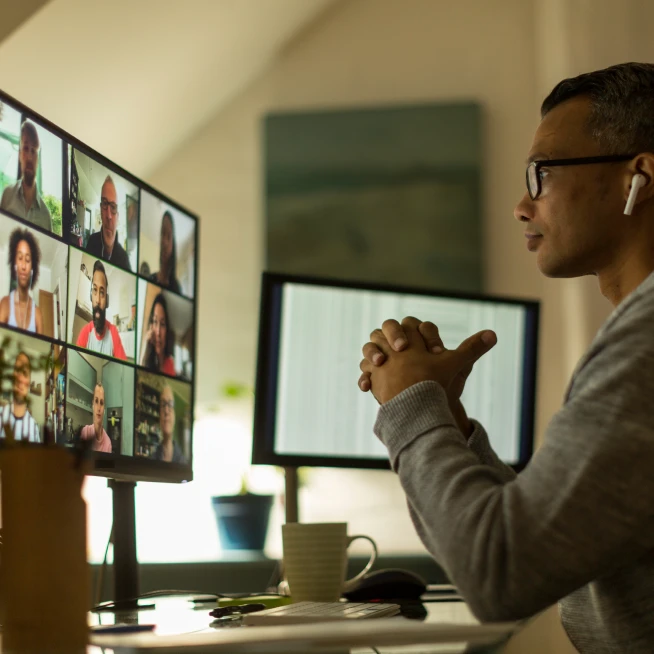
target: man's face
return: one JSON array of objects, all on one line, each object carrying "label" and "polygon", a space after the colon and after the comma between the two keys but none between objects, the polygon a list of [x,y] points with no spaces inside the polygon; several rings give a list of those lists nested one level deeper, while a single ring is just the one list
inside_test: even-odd
[{"label": "man's face", "polygon": [[32,265],[32,254],[28,242],[23,240],[18,243],[16,250],[15,264],[15,270],[18,286],[22,289],[28,289],[31,281]]},{"label": "man's face", "polygon": [[16,359],[14,369],[14,381],[13,390],[14,400],[18,403],[25,403],[29,390],[31,374],[30,371],[30,363],[27,357],[24,353],[20,353]]},{"label": "man's face", "polygon": [[[514,217],[525,224],[528,250],[536,252],[537,264],[543,274],[550,277],[574,277],[595,273],[612,261],[625,236],[621,228],[624,205],[623,180],[625,163],[541,167],[541,195],[533,201],[527,192],[514,210]],[[589,101],[585,98],[575,98],[553,108],[541,122],[536,132],[528,160],[557,159],[594,156],[606,154],[590,136],[586,124],[590,109]]]},{"label": "man's face", "polygon": [[38,166],[38,153],[39,145],[30,138],[28,134],[24,134],[21,138],[20,142],[19,159],[23,180],[28,187],[33,186]]},{"label": "man's face", "polygon": [[96,332],[103,333],[105,324],[107,301],[107,288],[106,277],[100,270],[96,270],[93,275],[92,284],[92,298],[93,320]]},{"label": "man's face", "polygon": [[118,219],[117,193],[114,184],[106,180],[102,187],[101,194],[101,207],[102,231],[105,244],[111,248],[114,244]]},{"label": "man's face", "polygon": [[93,422],[96,429],[98,430],[102,427],[105,403],[104,396],[104,388],[96,385],[93,400]]},{"label": "man's face", "polygon": [[168,440],[172,437],[175,421],[174,398],[173,393],[170,387],[166,386],[163,390],[160,397],[160,426],[164,439]]}]

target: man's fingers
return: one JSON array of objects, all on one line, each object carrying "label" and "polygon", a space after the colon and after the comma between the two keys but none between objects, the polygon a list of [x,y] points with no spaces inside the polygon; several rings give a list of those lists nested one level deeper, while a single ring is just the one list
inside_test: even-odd
[{"label": "man's fingers", "polygon": [[382,331],[383,335],[391,346],[396,351],[400,351],[407,347],[408,343],[408,340],[402,326],[394,319],[385,320],[382,326]]},{"label": "man's fingers", "polygon": [[358,384],[361,391],[366,392],[371,389],[371,375],[367,372],[363,372],[359,379]]},{"label": "man's fingers", "polygon": [[425,342],[427,349],[431,352],[438,353],[444,351],[444,345],[442,340],[440,337],[438,327],[433,323],[429,321],[420,323],[418,328],[419,332],[422,336]]},{"label": "man's fingers", "polygon": [[363,346],[362,351],[363,357],[376,365],[382,365],[385,360],[385,354],[375,343],[369,342]]},{"label": "man's fingers", "polygon": [[469,365],[473,364],[494,346],[497,342],[497,336],[492,330],[484,330],[464,340],[458,347],[456,351],[463,355],[465,364]]}]

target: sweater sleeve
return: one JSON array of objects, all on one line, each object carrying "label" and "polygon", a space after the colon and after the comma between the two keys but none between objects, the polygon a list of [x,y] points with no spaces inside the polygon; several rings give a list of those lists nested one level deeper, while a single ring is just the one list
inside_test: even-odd
[{"label": "sweater sleeve", "polygon": [[505,481],[511,481],[517,476],[512,467],[505,463],[497,456],[490,443],[487,433],[481,424],[477,420],[471,420],[473,427],[473,432],[468,439],[467,443],[470,450],[474,452],[482,463],[494,467],[501,475]]},{"label": "sweater sleeve", "polygon": [[544,443],[525,470],[511,481],[498,467],[483,463],[454,424],[443,389],[434,382],[418,383],[381,407],[374,431],[388,447],[392,467],[399,475],[418,530],[429,551],[438,560],[480,620],[517,620],[534,614],[595,579],[647,554],[654,550],[654,474],[654,432],[650,402],[654,394],[654,347],[648,315],[639,323],[632,320],[606,334],[576,376],[567,402],[549,424]]}]

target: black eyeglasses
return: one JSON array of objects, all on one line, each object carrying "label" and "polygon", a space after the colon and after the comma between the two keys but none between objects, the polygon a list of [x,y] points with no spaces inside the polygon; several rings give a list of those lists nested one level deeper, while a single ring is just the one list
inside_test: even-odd
[{"label": "black eyeglasses", "polygon": [[104,198],[102,198],[100,203],[101,209],[105,210],[109,209],[111,215],[116,215],[118,210],[118,204],[109,201]]},{"label": "black eyeglasses", "polygon": [[526,171],[526,181],[529,194],[532,200],[536,200],[542,191],[540,173],[541,167],[546,167],[603,163],[626,161],[634,158],[637,154],[626,154],[624,155],[611,155],[577,158],[542,160],[533,161],[528,164]]}]

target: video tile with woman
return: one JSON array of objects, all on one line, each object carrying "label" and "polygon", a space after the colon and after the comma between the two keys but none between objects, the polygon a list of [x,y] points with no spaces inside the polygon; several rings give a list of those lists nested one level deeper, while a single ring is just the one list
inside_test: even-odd
[{"label": "video tile with woman", "polygon": [[70,273],[68,307],[67,341],[87,350],[133,363],[135,355],[136,311],[136,277],[100,259],[71,247],[69,255],[69,265]]},{"label": "video tile with woman", "polygon": [[138,239],[138,187],[97,162],[80,151],[69,147],[69,178],[70,242],[77,247],[85,250],[95,257],[126,270],[136,271]]},{"label": "video tile with woman", "polygon": [[191,457],[191,424],[192,420],[191,401],[191,385],[138,369],[136,385],[135,430],[135,456],[143,457],[155,460],[189,465]]},{"label": "video tile with woman", "polygon": [[0,437],[8,440],[38,443],[48,442],[53,443],[58,440],[63,432],[63,407],[65,398],[63,385],[59,382],[65,359],[65,347],[0,327]]},{"label": "video tile with woman", "polygon": [[68,245],[58,240],[0,214],[0,323],[36,334],[63,341],[66,333],[66,315],[68,260]]},{"label": "video tile with woman", "polygon": [[64,444],[72,446],[81,440],[92,441],[92,449],[97,452],[132,456],[134,451],[134,396],[135,372],[134,368],[118,362],[74,350],[69,348],[66,363],[67,382],[66,399],[66,419]]},{"label": "video tile with woman", "polygon": [[193,321],[193,302],[141,279],[139,283],[138,304],[138,328],[137,341],[139,345],[138,364],[152,371],[191,380],[193,373],[194,326]]},{"label": "video tile with woman", "polygon": [[139,274],[166,289],[193,298],[195,294],[194,268],[195,264],[195,222],[192,218],[146,191],[141,191],[140,252]]},{"label": "video tile with woman", "polygon": [[62,236],[63,165],[64,145],[62,140],[32,119],[11,107],[8,103],[0,101],[0,209],[44,230]]}]

